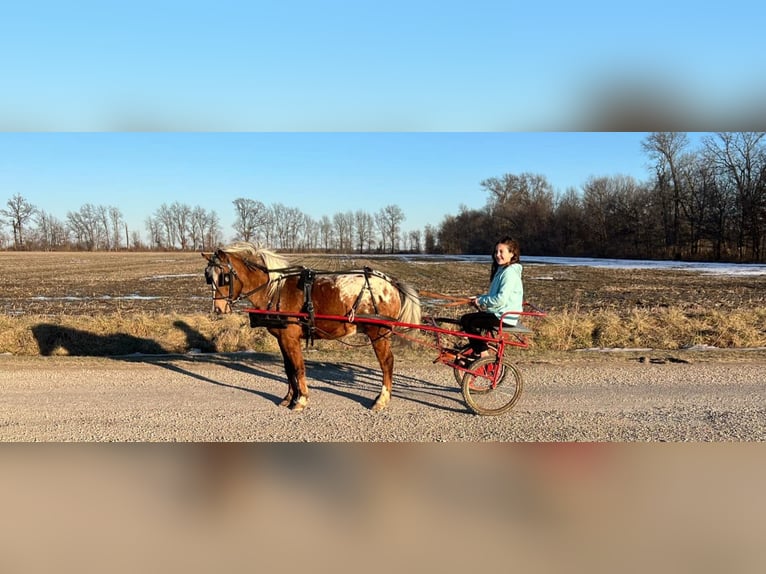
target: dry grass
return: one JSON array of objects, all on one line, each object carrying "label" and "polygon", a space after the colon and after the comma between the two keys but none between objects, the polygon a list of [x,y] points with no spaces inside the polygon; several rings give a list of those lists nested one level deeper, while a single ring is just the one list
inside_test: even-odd
[{"label": "dry grass", "polygon": [[678,349],[696,346],[711,346],[723,348],[741,348],[766,347],[766,308],[759,308],[752,311],[738,310],[723,312],[717,311],[686,313],[677,308],[639,309],[634,308],[623,314],[610,310],[598,310],[582,311],[565,309],[561,312],[552,314],[541,323],[534,341],[538,348],[557,350],[568,350],[588,348],[633,348]]},{"label": "dry grass", "polygon": [[[7,278],[0,301],[0,353],[19,355],[51,354],[116,355],[138,353],[185,353],[197,348],[201,352],[276,351],[275,341],[262,329],[251,329],[242,313],[218,319],[210,314],[210,293],[203,277],[204,262],[198,253],[3,253],[0,259],[0,273]],[[723,277],[682,271],[598,269],[530,264],[525,266],[524,277],[527,298],[550,314],[538,324],[532,348],[543,351],[566,351],[596,347],[672,349],[706,345],[729,349],[766,346],[766,276]],[[311,255],[291,259],[317,269],[339,270],[370,266],[406,280],[420,289],[458,296],[483,292],[488,282],[488,265],[451,261],[407,261],[392,257],[334,257]],[[456,317],[468,309],[442,306],[424,299],[425,314]],[[317,343],[320,349],[338,343]]]}]

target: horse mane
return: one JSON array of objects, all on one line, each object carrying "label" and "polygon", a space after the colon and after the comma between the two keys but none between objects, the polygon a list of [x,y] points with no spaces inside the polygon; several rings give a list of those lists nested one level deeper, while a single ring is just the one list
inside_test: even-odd
[{"label": "horse mane", "polygon": [[280,279],[283,274],[283,270],[290,267],[290,263],[287,259],[273,251],[259,247],[250,242],[242,241],[237,241],[219,249],[225,253],[235,255],[241,258],[245,263],[252,262],[262,265],[268,270],[269,282],[272,283]]}]

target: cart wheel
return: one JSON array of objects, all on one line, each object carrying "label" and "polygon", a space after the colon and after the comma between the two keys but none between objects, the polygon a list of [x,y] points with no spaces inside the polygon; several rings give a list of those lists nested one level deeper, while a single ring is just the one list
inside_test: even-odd
[{"label": "cart wheel", "polygon": [[466,372],[456,368],[453,368],[453,375],[458,386],[462,387],[463,382],[463,378],[466,373]]},{"label": "cart wheel", "polygon": [[[481,393],[486,392],[490,389],[490,384],[484,379],[472,384],[472,389],[470,390],[474,393]],[[456,381],[458,386],[462,388],[465,375],[469,372],[457,368],[453,368],[453,375]],[[473,367],[473,363],[472,362],[468,368],[475,370]],[[495,360],[494,355],[491,360]]]},{"label": "cart wheel", "polygon": [[[495,356],[478,359],[471,367],[472,372],[465,373],[462,380],[462,394],[467,404],[476,414],[485,415],[500,415],[510,410],[518,400],[523,390],[523,380],[520,370],[506,358],[499,362]],[[492,387],[495,371],[498,375],[496,386]]]}]

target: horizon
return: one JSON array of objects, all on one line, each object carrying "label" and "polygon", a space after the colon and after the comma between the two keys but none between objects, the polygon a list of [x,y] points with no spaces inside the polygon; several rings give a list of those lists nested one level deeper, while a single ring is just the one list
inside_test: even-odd
[{"label": "horizon", "polygon": [[[4,203],[16,194],[65,223],[67,212],[75,212],[87,204],[118,207],[129,229],[146,238],[145,222],[162,205],[176,202],[217,212],[225,240],[234,239],[234,200],[241,197],[259,200],[268,207],[277,204],[298,208],[316,220],[342,212],[362,210],[372,214],[393,203],[404,211],[403,233],[439,226],[446,216],[457,215],[461,208],[482,209],[490,198],[480,185],[483,180],[508,174],[534,173],[544,175],[557,195],[572,187],[579,192],[589,177],[625,175],[642,182],[650,175],[640,143],[649,134],[641,132],[490,133],[368,133],[290,134],[84,133],[0,133],[0,202]],[[705,133],[687,134],[693,150]]]}]

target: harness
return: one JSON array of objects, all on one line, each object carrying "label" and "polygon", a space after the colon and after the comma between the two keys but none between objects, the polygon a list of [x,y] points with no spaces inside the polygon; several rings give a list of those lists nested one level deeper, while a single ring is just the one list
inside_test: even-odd
[{"label": "harness", "polygon": [[365,265],[363,271],[365,282],[356,299],[349,314],[349,318],[352,322],[364,293],[366,288],[369,292],[375,315],[379,315],[379,313],[370,283],[369,279],[371,275],[375,275],[384,279],[390,281],[388,277],[381,273],[375,271]]},{"label": "harness", "polygon": [[[297,288],[303,291],[303,304],[300,311],[308,316],[298,318],[264,314],[250,314],[250,327],[286,328],[290,324],[298,323],[302,325],[306,345],[313,345],[317,330],[315,322],[315,310],[312,294],[314,283],[319,275],[363,275],[364,282],[347,315],[349,322],[353,322],[365,293],[369,293],[375,316],[380,315],[370,280],[374,276],[392,283],[390,277],[365,265],[362,270],[342,271],[318,271],[302,266],[294,266],[278,269],[270,269],[255,262],[242,260],[250,268],[254,268],[266,273],[269,278],[273,272],[279,274],[273,293],[266,304],[266,310],[274,309],[279,313],[281,296],[286,279],[298,276]],[[233,282],[235,278],[244,284],[231,263],[222,261],[214,254],[209,263],[222,271],[218,285],[206,268],[206,281],[213,286],[213,300],[225,300],[231,305],[271,286],[271,279],[251,290],[239,293],[235,298],[231,296]],[[220,287],[229,285],[229,294],[224,296]]]},{"label": "harness", "polygon": [[[241,292],[234,298],[231,297],[231,287],[234,277],[238,279],[244,284],[229,261],[225,263],[221,261],[217,254],[213,254],[209,264],[224,271],[223,278],[217,285],[212,276],[208,273],[207,268],[205,274],[207,283],[212,285],[213,291],[213,300],[226,300],[231,306],[243,298],[248,298],[252,295],[260,291],[269,287],[271,281],[269,280],[255,288],[245,292]],[[281,273],[286,277],[298,270],[305,269],[302,267],[296,266],[280,269],[270,270],[266,267],[251,261],[242,260],[247,267],[258,269],[267,274],[268,277],[270,273]],[[225,296],[216,294],[221,293],[220,286],[229,285],[229,294]]]},{"label": "harness", "polygon": [[312,299],[312,290],[314,282],[316,278],[316,272],[309,268],[305,268],[300,271],[300,276],[297,287],[303,290],[304,296],[304,302],[300,312],[309,314],[307,320],[303,322],[304,337],[307,339],[307,345],[313,344],[316,331],[313,300]]}]

